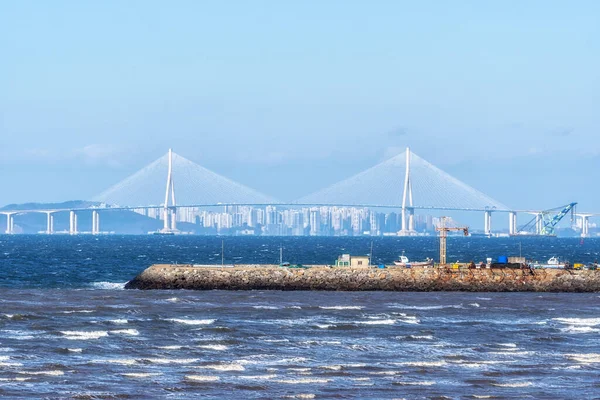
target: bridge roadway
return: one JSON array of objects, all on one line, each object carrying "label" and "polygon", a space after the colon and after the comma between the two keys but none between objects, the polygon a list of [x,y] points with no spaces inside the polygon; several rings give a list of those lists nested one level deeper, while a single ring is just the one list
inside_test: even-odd
[{"label": "bridge roadway", "polygon": [[[53,214],[60,212],[70,212],[70,234],[77,234],[77,212],[92,211],[92,234],[100,234],[100,211],[129,211],[147,209],[165,209],[163,205],[137,206],[113,206],[107,205],[96,207],[73,208],[31,209],[20,209],[0,210],[0,214],[7,215],[6,234],[14,234],[14,216],[30,213],[47,213],[47,228],[46,233],[53,234]],[[491,213],[509,213],[509,233],[516,234],[516,213],[525,213],[535,215],[540,215],[542,210],[521,209],[517,210],[489,208],[432,207],[428,206],[411,206],[406,208],[412,213],[416,210],[454,211],[471,212],[484,212],[484,233],[491,236]],[[395,206],[371,204],[313,204],[288,202],[290,203],[230,203],[221,202],[210,204],[195,204],[177,205],[166,207],[171,210],[182,208],[201,208],[235,206],[243,206],[264,207],[268,206],[307,207],[343,207],[387,209],[402,209],[402,204]],[[600,213],[576,213],[582,220],[582,236],[587,237],[589,233],[589,218],[599,216]]]}]

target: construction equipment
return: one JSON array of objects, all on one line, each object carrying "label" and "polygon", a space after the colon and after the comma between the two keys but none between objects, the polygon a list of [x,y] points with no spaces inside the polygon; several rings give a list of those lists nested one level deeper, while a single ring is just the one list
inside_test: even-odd
[{"label": "construction equipment", "polygon": [[440,226],[435,229],[440,232],[440,266],[446,266],[446,258],[447,238],[448,232],[453,231],[463,231],[465,237],[469,235],[468,227],[446,227],[446,217],[441,217],[440,222]]},{"label": "construction equipment", "polygon": [[556,236],[555,229],[559,222],[570,212],[571,214],[571,223],[573,222],[574,218],[576,202],[574,202],[569,204],[555,208],[542,211],[535,214],[534,218],[520,228],[518,230],[517,235],[528,235],[551,236]]}]

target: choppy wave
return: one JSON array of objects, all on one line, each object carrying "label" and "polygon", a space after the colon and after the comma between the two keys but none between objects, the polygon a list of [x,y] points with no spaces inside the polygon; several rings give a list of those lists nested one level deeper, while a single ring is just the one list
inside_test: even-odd
[{"label": "choppy wave", "polygon": [[195,367],[197,368],[206,369],[210,369],[220,371],[243,371],[246,369],[245,368],[242,364],[238,363],[224,363],[222,364],[211,364],[199,366]]},{"label": "choppy wave", "polygon": [[197,382],[213,382],[218,381],[221,379],[217,376],[211,376],[191,375],[186,375],[185,378],[187,380]]},{"label": "choppy wave", "polygon": [[517,388],[521,388],[533,386],[533,382],[509,382],[505,383],[492,383],[493,386],[500,387]]},{"label": "choppy wave", "polygon": [[565,357],[569,359],[577,362],[583,364],[595,364],[600,363],[600,354],[596,353],[584,353],[580,354],[565,354]]},{"label": "choppy wave", "polygon": [[192,319],[187,319],[172,318],[166,320],[169,321],[181,324],[188,325],[209,325],[214,323],[216,319],[200,319],[196,320]]},{"label": "choppy wave", "polygon": [[137,336],[139,335],[139,331],[135,329],[123,329],[119,330],[112,330],[111,329],[110,334],[119,334],[126,335]]},{"label": "choppy wave", "polygon": [[564,324],[579,326],[595,326],[600,325],[600,318],[553,318],[553,320]]},{"label": "choppy wave", "polygon": [[91,282],[90,286],[95,289],[110,290],[122,290],[124,289],[127,282],[107,282],[103,281],[101,282]]},{"label": "choppy wave", "polygon": [[209,350],[221,351],[225,351],[228,350],[228,346],[219,344],[212,344],[207,345],[199,345],[196,347]]},{"label": "choppy wave", "polygon": [[120,375],[130,378],[143,378],[159,376],[164,375],[161,373],[123,373]]},{"label": "choppy wave", "polygon": [[97,339],[108,336],[108,331],[61,331],[65,338],[72,340],[90,340]]}]

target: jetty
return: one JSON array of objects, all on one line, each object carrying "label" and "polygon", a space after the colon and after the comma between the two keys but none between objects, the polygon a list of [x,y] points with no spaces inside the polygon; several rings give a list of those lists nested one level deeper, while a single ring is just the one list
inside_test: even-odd
[{"label": "jetty", "polygon": [[125,285],[125,289],[132,289],[245,290],[283,290],[362,291],[457,291],[480,292],[600,292],[600,271],[590,270],[485,268],[478,269],[437,267],[419,267],[407,268],[367,266],[355,266],[347,267],[320,265],[290,266],[249,264],[228,266],[220,265],[155,264],[146,269]]}]

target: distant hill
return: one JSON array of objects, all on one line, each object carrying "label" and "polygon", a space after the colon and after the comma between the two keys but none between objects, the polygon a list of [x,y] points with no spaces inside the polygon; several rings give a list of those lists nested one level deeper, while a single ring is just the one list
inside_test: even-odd
[{"label": "distant hill", "polygon": [[[145,234],[162,228],[164,223],[160,220],[141,215],[131,211],[113,210],[100,208],[100,231],[105,232],[113,232],[119,234]],[[15,233],[32,234],[47,230],[47,214],[33,212],[14,216]],[[1,208],[0,210],[37,210],[60,209],[77,209],[98,206],[99,202],[79,201],[68,201],[60,203],[36,203],[10,204]],[[54,233],[68,232],[69,228],[69,211],[54,212]],[[90,232],[92,228],[92,211],[77,211],[79,232]],[[196,232],[197,225],[186,223],[178,223],[178,227],[183,231]],[[0,215],[0,231],[4,232],[6,225],[6,215]]]},{"label": "distant hill", "polygon": [[27,210],[50,209],[62,209],[83,208],[87,208],[100,205],[100,202],[94,202],[78,200],[69,201],[58,203],[33,203],[11,204],[5,206],[0,208],[0,211],[5,210]]}]

